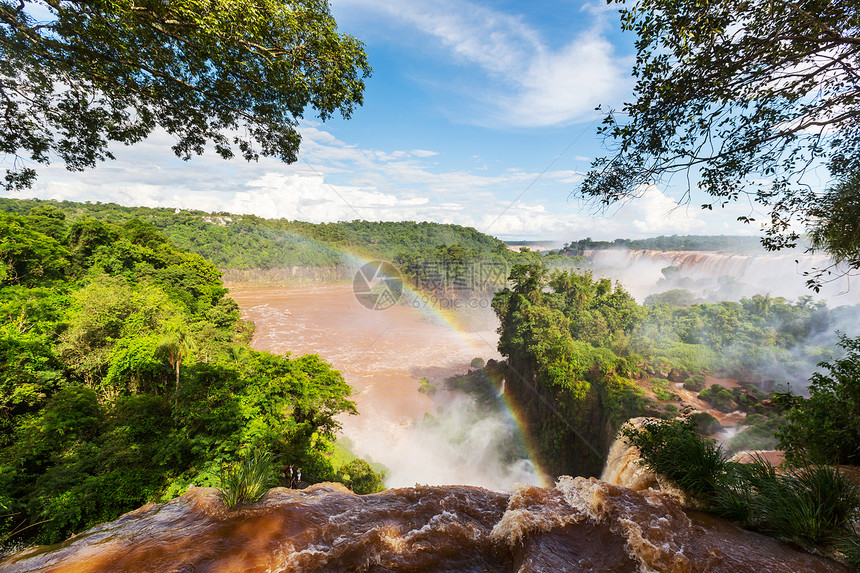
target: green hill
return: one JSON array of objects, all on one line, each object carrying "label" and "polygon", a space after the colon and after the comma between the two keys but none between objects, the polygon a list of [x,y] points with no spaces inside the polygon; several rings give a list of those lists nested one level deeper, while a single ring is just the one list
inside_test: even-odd
[{"label": "green hill", "polygon": [[252,215],[237,215],[224,212],[213,213],[191,210],[178,211],[168,208],[126,207],[111,203],[79,203],[66,201],[24,200],[0,198],[0,211],[26,216],[33,208],[53,208],[64,212],[68,224],[90,218],[122,225],[132,219],[137,219],[161,230],[165,237],[178,248],[199,254],[220,268],[242,269],[273,268],[292,266],[337,266],[345,263],[344,250],[367,257],[391,260],[400,254],[414,250],[416,245],[432,248],[439,246],[459,245],[465,249],[486,254],[507,251],[502,241],[471,228],[457,225],[425,222],[383,222],[361,221],[316,224],[282,219],[266,219]]}]

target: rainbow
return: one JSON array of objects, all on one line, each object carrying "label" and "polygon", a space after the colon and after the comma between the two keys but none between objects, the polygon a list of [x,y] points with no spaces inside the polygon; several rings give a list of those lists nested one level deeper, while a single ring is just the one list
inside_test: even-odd
[{"label": "rainbow", "polygon": [[[456,309],[443,307],[433,296],[408,282],[390,262],[384,261],[360,248],[337,246],[326,244],[306,236],[284,232],[285,237],[306,243],[310,242],[320,249],[337,251],[342,258],[344,266],[355,269],[356,273],[367,266],[375,266],[374,278],[379,278],[379,270],[387,270],[383,263],[395,271],[387,274],[383,271],[381,279],[396,279],[401,289],[399,300],[395,302],[409,307],[422,314],[430,321],[449,330],[465,346],[475,350],[475,355],[486,354],[488,349],[495,351],[494,345],[477,331],[471,328]],[[534,455],[535,447],[526,440],[528,433],[523,431],[524,425],[523,418],[515,405],[504,391],[504,383],[500,389],[493,386],[492,390],[498,393],[501,401],[504,405],[504,415],[516,428],[517,437],[524,446],[529,462],[537,471],[538,478],[543,486],[551,486],[552,482],[537,462],[538,457]]]},{"label": "rainbow", "polygon": [[[455,310],[446,308],[439,308],[435,305],[427,303],[432,295],[423,291],[402,278],[403,296],[407,305],[428,316],[438,324],[443,325],[451,331],[463,342],[464,346],[476,347],[474,341],[476,337],[493,350],[496,350],[478,332],[470,328],[467,323]],[[504,382],[501,388],[493,388],[499,393],[499,397],[505,407],[505,413],[517,428],[518,437],[525,446],[530,463],[536,468],[542,486],[547,487],[554,485],[552,478],[537,462],[538,458],[535,454],[536,446],[527,441],[528,432],[523,431],[525,424],[524,417],[518,407],[504,391]],[[355,250],[342,249],[343,256],[357,268],[379,261]],[[479,347],[475,353],[483,351]]]},{"label": "rainbow", "polygon": [[[456,333],[460,334],[474,332],[468,330],[463,321],[456,311],[434,303],[432,294],[424,291],[408,282],[402,275],[398,276],[391,276],[385,277],[397,280],[402,290],[400,303],[411,307],[421,312],[438,324],[444,325]],[[367,265],[373,265],[380,262],[395,267],[390,261],[384,261],[357,248],[336,247],[348,267],[353,267],[357,271]],[[322,247],[329,248],[333,247],[306,237],[300,237],[306,241],[311,241]]]}]

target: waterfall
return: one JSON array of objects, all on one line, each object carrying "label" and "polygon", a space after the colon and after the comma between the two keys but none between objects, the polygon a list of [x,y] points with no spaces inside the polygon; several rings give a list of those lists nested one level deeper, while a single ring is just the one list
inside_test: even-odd
[{"label": "waterfall", "polygon": [[643,302],[647,296],[673,289],[689,290],[705,301],[734,300],[759,294],[795,300],[803,296],[811,296],[817,300],[824,300],[832,307],[860,303],[860,286],[852,285],[850,276],[839,276],[838,271],[827,278],[834,279],[824,285],[817,294],[807,286],[808,275],[833,263],[828,256],[807,254],[795,251],[770,254],[731,254],[697,251],[666,251],[609,249],[583,252],[594,274],[599,277],[608,277],[619,281],[639,302]]}]

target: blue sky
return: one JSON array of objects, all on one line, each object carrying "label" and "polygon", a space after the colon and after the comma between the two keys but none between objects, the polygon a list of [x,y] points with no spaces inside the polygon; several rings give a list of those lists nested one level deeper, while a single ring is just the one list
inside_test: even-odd
[{"label": "blue sky", "polygon": [[689,206],[676,204],[681,190],[651,188],[639,199],[601,215],[571,194],[592,160],[604,151],[595,131],[601,117],[594,107],[617,108],[630,96],[634,36],[620,32],[616,7],[573,1],[332,0],[332,8],[341,30],[364,41],[374,72],[367,82],[364,105],[347,121],[336,119],[321,124],[309,114],[301,129],[303,140],[300,161],[291,166],[265,159],[258,163],[226,162],[209,153],[183,163],[170,153],[171,137],[159,132],[135,147],[114,149],[117,159],[84,173],[69,173],[57,165],[42,170],[35,188],[25,196],[237,212],[318,222],[356,219],[437,221],[467,225],[505,239],[546,239],[564,242],[588,236],[598,239],[647,237],[662,234],[749,234],[757,229],[735,222],[737,215],[749,215],[749,206],[703,213],[695,196]]}]

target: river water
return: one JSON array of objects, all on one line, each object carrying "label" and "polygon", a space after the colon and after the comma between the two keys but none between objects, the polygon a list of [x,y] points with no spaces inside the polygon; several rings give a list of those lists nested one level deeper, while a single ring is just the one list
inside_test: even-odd
[{"label": "river water", "polygon": [[223,507],[214,490],[197,488],[165,504],[147,506],[94,528],[56,546],[31,548],[0,562],[3,573],[196,573],[407,572],[592,573],[655,571],[677,573],[710,572],[753,573],[847,573],[848,569],[830,560],[803,553],[773,539],[742,530],[722,520],[682,509],[671,498],[650,490],[638,492],[593,480],[566,478],[550,489],[521,485],[511,494],[464,486],[426,486],[388,490],[379,494],[358,497],[338,484],[318,484],[305,490],[273,489],[261,503],[230,510]]},{"label": "river water", "polygon": [[[445,377],[468,372],[472,358],[498,359],[496,321],[490,309],[468,315],[468,321],[430,310],[424,305],[399,304],[383,310],[368,309],[355,298],[351,284],[325,284],[312,286],[262,287],[230,286],[230,294],[238,303],[245,319],[255,322],[256,330],[251,344],[255,349],[296,356],[315,352],[339,370],[353,389],[359,415],[338,418],[357,455],[387,466],[387,487],[411,486],[417,483],[437,485],[448,484],[475,485],[503,491],[518,482],[539,483],[540,479],[528,459],[502,461],[499,453],[508,450],[506,442],[517,439],[517,429],[512,417],[477,415],[466,397],[453,395],[441,389]],[[433,399],[418,391],[420,377],[426,377],[440,389]],[[435,416],[439,424],[421,424],[427,414]]]}]

